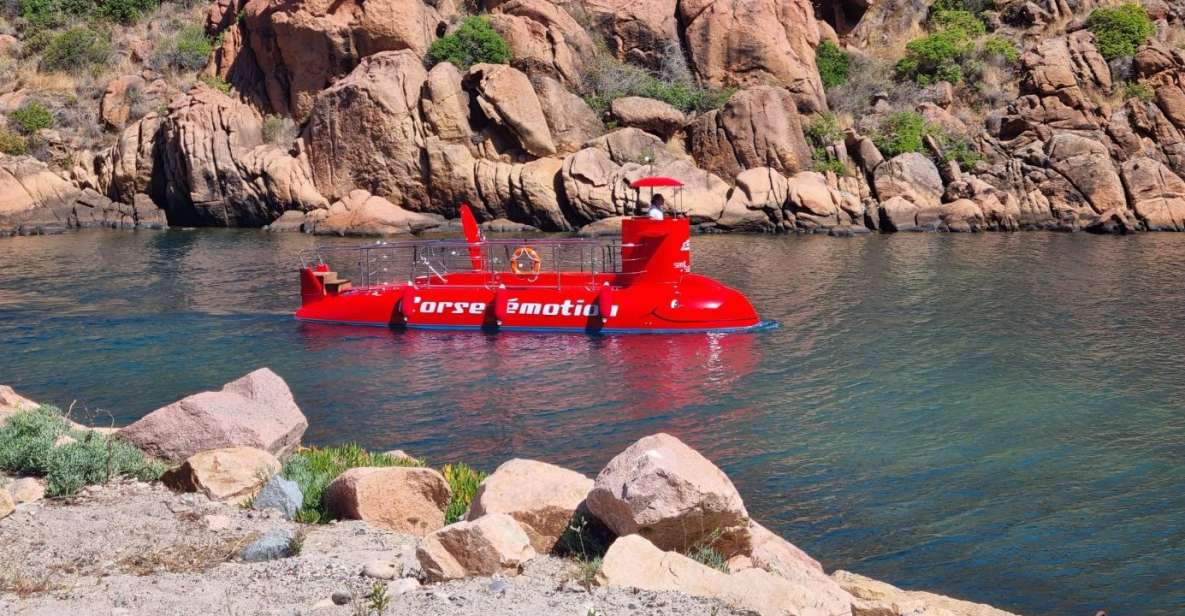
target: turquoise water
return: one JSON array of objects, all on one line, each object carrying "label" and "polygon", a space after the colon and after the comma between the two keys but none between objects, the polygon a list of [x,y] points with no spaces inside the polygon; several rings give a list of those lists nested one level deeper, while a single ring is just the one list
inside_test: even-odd
[{"label": "turquoise water", "polygon": [[259,366],[270,366],[288,381],[312,425],[305,439],[318,444],[354,439],[371,448],[402,448],[438,464],[463,459],[488,469],[513,455],[541,458],[592,473],[637,437],[658,431],[673,432],[720,464],[739,486],[752,515],[818,557],[824,564],[1031,614],[1185,614],[1185,234],[1105,237],[1051,234],[899,235],[862,238],[713,236],[693,238],[694,268],[748,292],[764,318],[778,319],[782,327],[755,335],[619,336],[398,332],[297,324],[289,316],[297,301],[296,252],[315,241],[303,236],[228,231],[102,232],[0,240],[0,379],[27,395],[127,422],[188,393],[215,387]]}]

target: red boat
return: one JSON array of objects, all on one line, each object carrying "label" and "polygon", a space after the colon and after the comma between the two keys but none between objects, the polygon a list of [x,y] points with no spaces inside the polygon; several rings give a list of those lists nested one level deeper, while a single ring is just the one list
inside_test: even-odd
[{"label": "red boat", "polygon": [[[462,206],[461,215],[465,239],[401,241],[351,247],[324,247],[303,253],[300,273],[302,306],[295,315],[301,321],[400,328],[514,330],[609,333],[735,332],[758,328],[762,324],[749,300],[739,292],[709,278],[691,273],[689,219],[677,215],[659,220],[643,217],[623,218],[621,240],[581,239],[484,239],[468,206]],[[677,180],[645,177],[630,186],[676,186]]]}]

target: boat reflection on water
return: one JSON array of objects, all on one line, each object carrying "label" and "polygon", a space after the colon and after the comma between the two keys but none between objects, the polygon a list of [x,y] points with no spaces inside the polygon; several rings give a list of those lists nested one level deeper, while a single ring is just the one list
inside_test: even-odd
[{"label": "boat reflection on water", "polygon": [[[704,447],[707,455],[728,455],[729,445],[718,438],[723,425],[747,415],[742,386],[761,362],[760,333],[602,336],[511,333],[476,334],[468,332],[404,331],[305,323],[298,327],[307,351],[325,358],[324,369],[300,386],[315,399],[304,405],[311,424],[308,441],[332,443],[335,428],[349,421],[354,434],[366,434],[362,444],[373,449],[399,447],[441,463],[462,456],[471,463],[496,463],[513,456],[536,456],[593,473],[613,454],[643,435],[665,430]],[[352,370],[350,366],[391,364],[413,366],[376,379],[372,370]],[[347,404],[320,392],[351,391],[356,399]],[[725,413],[719,410],[720,400],[738,399]],[[582,445],[569,448],[556,445],[569,439]],[[373,401],[365,409],[356,404],[359,399]],[[350,409],[360,409],[356,416],[343,416]],[[440,400],[449,400],[449,408],[441,408]],[[574,383],[571,374],[586,375]]]}]

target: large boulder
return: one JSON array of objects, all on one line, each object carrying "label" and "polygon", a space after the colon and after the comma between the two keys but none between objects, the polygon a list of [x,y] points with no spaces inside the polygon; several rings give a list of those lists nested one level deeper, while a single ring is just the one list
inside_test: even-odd
[{"label": "large boulder", "polygon": [[633,96],[618,97],[612,101],[610,111],[622,126],[634,127],[654,134],[668,140],[673,134],[681,129],[686,122],[686,116],[682,111],[665,102],[649,98]]},{"label": "large boulder", "polygon": [[1132,203],[1132,208],[1149,230],[1185,231],[1185,181],[1163,164],[1151,158],[1138,157],[1127,161],[1123,166],[1123,179]]},{"label": "large boulder", "polygon": [[957,599],[922,591],[906,591],[886,583],[845,571],[836,571],[831,577],[845,591],[849,593],[856,599],[853,603],[853,615],[860,616],[1014,616],[1014,614],[990,606]]},{"label": "large boulder", "polygon": [[180,462],[201,451],[231,447],[252,447],[264,450],[278,457],[283,457],[296,448],[308,424],[283,379],[267,368],[262,368],[229,383],[218,391],[195,394],[156,410],[119,431],[119,437],[133,444],[154,457]]},{"label": "large boulder", "polygon": [[595,44],[587,31],[565,10],[549,0],[511,0],[503,3],[487,2],[491,9],[488,19],[492,27],[504,37],[511,48],[513,66],[531,75],[549,75],[572,87],[580,87],[583,82],[582,66],[595,54]]},{"label": "large boulder", "polygon": [[613,458],[599,474],[587,499],[588,510],[620,536],[638,534],[665,550],[685,550],[710,537],[717,536],[716,548],[726,556],[749,551],[748,513],[736,488],[725,474],[707,459],[673,436],[659,433],[641,439]]},{"label": "large boulder", "polygon": [[470,68],[464,77],[464,84],[474,95],[479,108],[490,122],[507,130],[528,154],[539,157],[553,155],[557,150],[544,114],[543,108],[529,78],[524,73],[510,66],[494,64],[477,64]]},{"label": "large boulder", "polygon": [[425,183],[423,164],[424,128],[419,109],[421,91],[428,77],[420,57],[410,50],[379,53],[365,58],[354,71],[317,95],[310,109],[304,136],[313,180],[322,194],[333,200],[341,199],[358,187],[400,206],[411,211],[433,211]]},{"label": "large boulder", "polygon": [[441,226],[445,219],[438,215],[412,212],[395,205],[381,197],[375,196],[362,189],[356,189],[323,211],[312,212],[307,215],[303,230],[321,235],[362,236],[386,236],[415,233]]},{"label": "large boulder", "polygon": [[116,129],[123,129],[132,113],[132,108],[136,103],[145,85],[144,79],[140,75],[131,74],[117,77],[109,81],[100,100],[99,115],[104,124],[109,128]]},{"label": "large boulder", "polygon": [[157,171],[164,179],[162,204],[172,224],[200,226],[261,227],[289,209],[309,210],[329,205],[314,186],[306,159],[278,146],[264,144],[261,115],[252,108],[212,88],[199,86],[171,104],[168,115],[162,120],[156,136],[156,144],[160,167]]},{"label": "large boulder", "polygon": [[786,178],[774,169],[762,167],[742,171],[736,178],[735,185],[729,194],[723,214],[717,221],[718,226],[726,229],[759,231],[771,229],[781,221],[786,202],[788,184]]},{"label": "large boulder", "polygon": [[915,152],[908,152],[899,155],[878,166],[874,174],[874,186],[878,198],[883,202],[899,197],[921,208],[932,207],[936,208],[940,203],[945,190],[937,168],[931,160],[923,154]]},{"label": "large boulder", "polygon": [[810,166],[811,151],[805,139],[800,117],[795,110],[791,93],[785,89],[767,86],[758,86],[735,93],[723,107],[700,115],[688,126],[689,148],[692,155],[702,168],[721,177],[732,178],[747,168],[768,167],[784,174],[791,174]]},{"label": "large boulder", "polygon": [[248,0],[241,13],[252,54],[243,60],[255,61],[264,79],[268,101],[274,111],[302,120],[310,113],[316,97],[339,77],[348,73],[365,58],[382,52],[406,50],[416,58],[423,58],[429,46],[445,28],[449,19],[457,14],[456,5],[450,0],[427,2],[423,0],[348,0],[342,1],[316,0]]},{"label": "large boulder", "polygon": [[443,527],[445,519],[444,511],[452,494],[448,484],[440,473],[432,469],[412,467],[360,467],[347,470],[329,484],[324,494],[324,501],[331,515],[342,518],[362,520],[395,531],[421,536]]},{"label": "large boulder", "polygon": [[153,225],[149,222],[157,219],[154,213],[146,210],[142,211],[131,205],[117,204],[90,188],[80,188],[74,183],[51,170],[46,164],[30,157],[11,157],[0,154],[0,236],[58,233],[70,228],[95,226],[128,228]]},{"label": "large boulder", "polygon": [[823,89],[815,62],[815,48],[820,42],[821,33],[814,16],[814,9],[810,0],[682,0],[677,6],[689,57],[695,71],[703,82],[720,87],[776,84],[789,90],[793,106],[804,112],[821,111],[827,108]]},{"label": "large boulder", "polygon": [[264,510],[273,509],[279,511],[285,518],[290,520],[294,519],[303,505],[303,494],[298,484],[277,474],[272,476],[256,495],[252,502],[252,508],[256,510]]},{"label": "large boulder", "polygon": [[544,118],[558,153],[572,153],[582,148],[584,143],[599,136],[605,132],[605,127],[598,115],[588,105],[585,100],[568,89],[560,82],[547,76],[538,76],[532,79],[536,94],[544,112]]},{"label": "large boulder", "polygon": [[475,520],[459,522],[440,529],[426,536],[417,549],[417,558],[427,581],[435,582],[472,576],[517,575],[525,563],[537,555],[523,529],[510,515],[493,513],[481,517]]},{"label": "large boulder", "polygon": [[1107,146],[1098,140],[1071,133],[1057,133],[1045,145],[1045,153],[1048,157],[1052,168],[1059,174],[1058,183],[1063,181],[1069,184],[1069,190],[1057,191],[1050,195],[1052,201],[1063,200],[1067,209],[1074,208],[1084,199],[1096,214],[1109,210],[1127,210],[1127,204],[1122,182],[1111,160]]},{"label": "large boulder", "polygon": [[676,552],[663,551],[641,536],[632,535],[617,538],[604,557],[597,580],[604,586],[634,588],[659,592],[674,591],[700,597],[715,598],[738,610],[748,610],[763,616],[850,616],[852,597],[822,572],[804,569],[802,577],[790,580],[761,569],[751,568],[729,574],[710,568]]},{"label": "large boulder", "polygon": [[473,499],[467,519],[472,521],[489,514],[503,513],[511,516],[521,525],[535,551],[544,554],[550,553],[566,530],[575,513],[593,487],[593,481],[582,474],[543,462],[521,459],[513,459],[502,464],[481,483]]},{"label": "large boulder", "polygon": [[281,465],[275,456],[265,451],[249,447],[231,447],[200,452],[190,457],[178,467],[167,472],[162,478],[163,484],[177,491],[201,493],[211,500],[219,501],[242,500],[254,495],[272,476],[280,471]]},{"label": "large boulder", "polygon": [[794,215],[797,227],[809,231],[832,228],[843,225],[863,225],[864,206],[856,195],[831,186],[826,176],[820,173],[811,171],[802,171],[787,179],[787,206]]}]

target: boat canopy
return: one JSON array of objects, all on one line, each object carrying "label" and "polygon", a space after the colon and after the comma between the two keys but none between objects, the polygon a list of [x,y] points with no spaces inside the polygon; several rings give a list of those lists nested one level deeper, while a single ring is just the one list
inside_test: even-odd
[{"label": "boat canopy", "polygon": [[669,187],[682,187],[683,183],[679,180],[674,178],[662,176],[648,176],[637,179],[630,184],[630,187],[635,189],[644,188]]}]

